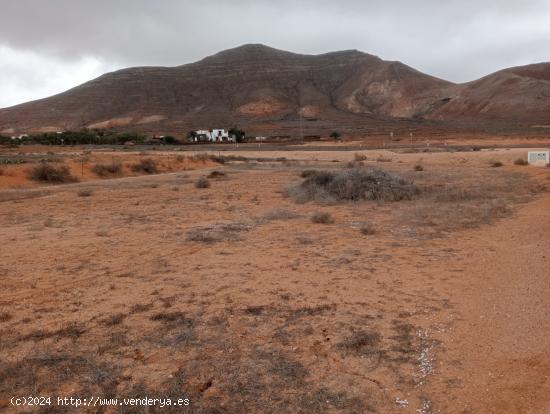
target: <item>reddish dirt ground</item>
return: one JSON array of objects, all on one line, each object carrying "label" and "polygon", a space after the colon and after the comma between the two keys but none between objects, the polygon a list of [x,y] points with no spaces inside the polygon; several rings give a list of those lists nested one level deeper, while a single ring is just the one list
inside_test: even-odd
[{"label": "reddish dirt ground", "polygon": [[[197,166],[197,170],[0,191],[0,224],[3,230],[0,257],[0,410],[18,412],[8,404],[10,396],[34,393],[40,395],[185,395],[192,401],[186,412],[503,413],[550,413],[549,349],[550,325],[550,169],[513,165],[515,159],[526,156],[523,148],[473,152],[401,153],[387,151],[234,152],[252,159],[259,156],[280,161],[253,161]],[[353,159],[409,177],[427,188],[445,186],[434,197],[391,203],[297,203],[284,195],[286,186],[300,181],[299,173],[306,169],[342,169]],[[216,169],[226,174],[209,180],[209,188],[195,188],[194,181]],[[315,211],[330,213],[333,223],[317,225],[309,219]],[[361,232],[367,222],[375,228],[369,235]],[[499,169],[491,166],[497,159],[505,165]]]}]

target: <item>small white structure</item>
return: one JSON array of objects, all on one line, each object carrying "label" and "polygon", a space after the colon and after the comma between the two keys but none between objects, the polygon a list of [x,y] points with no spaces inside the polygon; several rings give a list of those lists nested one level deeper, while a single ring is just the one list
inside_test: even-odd
[{"label": "small white structure", "polygon": [[220,142],[229,141],[229,133],[223,129],[213,129],[210,136],[210,140],[214,142]]},{"label": "small white structure", "polygon": [[206,141],[213,142],[235,142],[236,140],[234,135],[229,136],[229,132],[224,129],[213,129],[211,130],[198,130],[194,131],[194,134],[192,138],[192,142],[202,142]]},{"label": "small white structure", "polygon": [[550,164],[550,150],[540,150],[538,151],[529,151],[528,154],[528,162],[530,165],[539,166],[546,166]]}]

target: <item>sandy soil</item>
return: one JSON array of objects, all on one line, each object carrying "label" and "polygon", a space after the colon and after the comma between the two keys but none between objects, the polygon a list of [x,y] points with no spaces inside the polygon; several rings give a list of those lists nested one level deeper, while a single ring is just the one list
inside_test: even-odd
[{"label": "sandy soil", "polygon": [[[443,186],[437,197],[392,203],[299,204],[284,196],[286,186],[300,181],[299,172],[310,168],[341,169],[358,157],[354,152],[242,152],[235,153],[249,157],[287,158],[278,162],[237,162],[180,172],[5,191],[0,193],[2,248],[0,252],[0,409],[14,413],[8,399],[14,395],[172,395],[190,397],[188,412],[218,412],[543,413],[550,412],[549,355],[550,315],[550,169],[512,165],[524,149],[500,150],[461,153],[398,153],[390,151],[361,151],[364,163],[410,177],[427,188]],[[209,188],[195,188],[194,181],[216,168],[226,175],[211,180]],[[334,223],[316,225],[309,218],[316,211],[330,212]],[[375,229],[370,235],[360,232],[367,223]],[[505,165],[499,169],[491,166],[497,160]],[[461,191],[476,188],[475,196]]]}]

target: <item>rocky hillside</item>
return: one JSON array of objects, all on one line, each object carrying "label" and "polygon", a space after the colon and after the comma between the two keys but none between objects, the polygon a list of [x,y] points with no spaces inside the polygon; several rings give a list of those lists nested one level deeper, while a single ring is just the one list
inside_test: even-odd
[{"label": "rocky hillside", "polygon": [[0,133],[78,129],[83,128],[115,128],[146,132],[184,134],[192,128],[208,128],[238,126],[251,131],[294,134],[301,117],[311,131],[343,127],[363,129],[373,126],[389,125],[396,119],[432,120],[436,122],[464,120],[473,121],[496,120],[510,122],[550,122],[550,65],[543,64],[505,70],[468,84],[457,85],[419,72],[399,62],[391,62],[354,50],[315,55],[296,54],[260,45],[247,45],[215,54],[195,63],[174,67],[143,67],[126,69],[107,74],[58,95],[0,110]]}]

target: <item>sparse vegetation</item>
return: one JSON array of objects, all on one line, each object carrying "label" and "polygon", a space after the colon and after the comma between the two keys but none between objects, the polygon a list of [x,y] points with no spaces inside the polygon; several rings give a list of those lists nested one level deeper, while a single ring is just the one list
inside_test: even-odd
[{"label": "sparse vegetation", "polygon": [[72,175],[68,166],[62,165],[57,166],[45,163],[40,163],[29,170],[29,178],[35,181],[53,183],[66,183],[75,182],[79,180]]},{"label": "sparse vegetation", "polygon": [[187,233],[187,240],[190,241],[204,243],[213,243],[223,241],[232,241],[239,240],[239,233],[250,230],[250,226],[240,223],[218,223],[204,227],[198,227],[190,229]]},{"label": "sparse vegetation", "polygon": [[311,217],[311,221],[312,223],[321,224],[330,224],[334,222],[334,220],[329,212],[315,212]]},{"label": "sparse vegetation", "polygon": [[149,158],[143,158],[145,159],[141,159],[138,163],[131,165],[131,170],[136,173],[153,174],[154,174],[158,173],[158,169],[156,163],[153,159]]},{"label": "sparse vegetation", "polygon": [[270,211],[269,211],[262,216],[262,219],[265,220],[269,221],[276,220],[288,220],[296,218],[300,216],[299,214],[293,211],[285,209],[275,209]]},{"label": "sparse vegetation", "polygon": [[214,170],[208,174],[207,178],[212,179],[224,177],[226,177],[226,173],[222,171],[216,170]]},{"label": "sparse vegetation", "polygon": [[360,230],[361,234],[366,235],[372,235],[376,233],[376,229],[374,225],[372,223],[368,222],[367,223],[363,223],[360,228]]},{"label": "sparse vegetation", "polygon": [[80,197],[90,197],[93,193],[91,189],[82,189],[77,192],[77,195]]},{"label": "sparse vegetation", "polygon": [[528,161],[523,158],[518,158],[514,160],[514,165],[523,166],[524,166],[528,165]]},{"label": "sparse vegetation", "polygon": [[357,153],[355,153],[354,156],[354,161],[358,162],[365,161],[367,160],[367,156],[363,154]]},{"label": "sparse vegetation", "polygon": [[424,171],[424,167],[420,164],[418,164],[414,166],[414,171],[421,172],[419,171]]},{"label": "sparse vegetation", "polygon": [[288,189],[287,194],[298,202],[319,201],[330,201],[334,202],[367,200],[390,201],[408,200],[412,199],[419,193],[419,189],[411,182],[403,178],[379,169],[355,168],[339,172],[325,171],[319,171],[307,177],[303,182]]},{"label": "sparse vegetation", "polygon": [[196,180],[194,185],[195,185],[196,188],[204,189],[210,187],[210,183],[208,179],[205,177],[200,177],[200,178]]},{"label": "sparse vegetation", "polygon": [[339,132],[335,131],[330,134],[330,139],[331,137],[334,141],[338,141],[341,140],[341,136]]},{"label": "sparse vegetation", "polygon": [[502,165],[504,164],[500,161],[495,161],[491,163],[491,167],[496,168],[504,166]]},{"label": "sparse vegetation", "polygon": [[112,162],[114,163],[104,164],[99,163],[94,165],[91,170],[94,173],[100,177],[105,177],[110,176],[117,175],[121,174],[122,170],[122,166],[120,163]]}]

